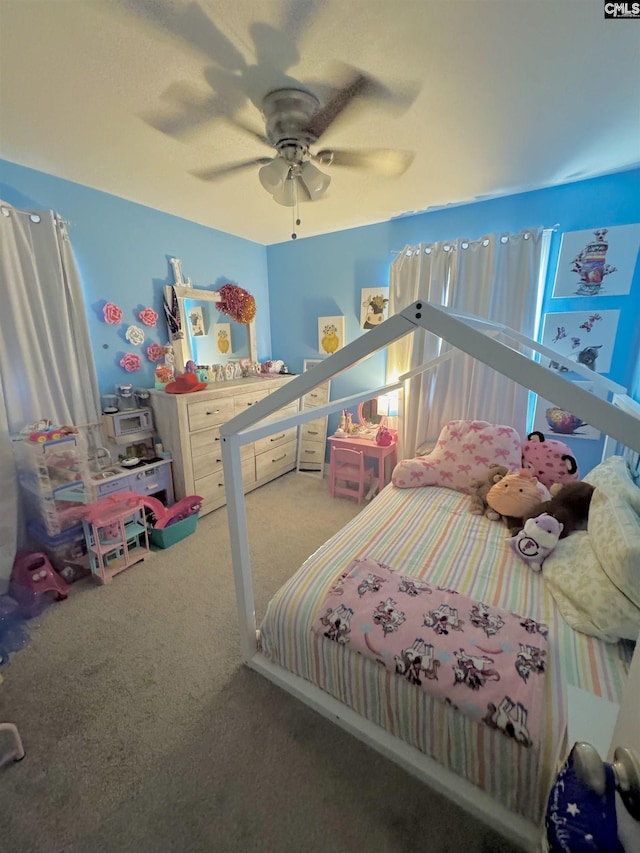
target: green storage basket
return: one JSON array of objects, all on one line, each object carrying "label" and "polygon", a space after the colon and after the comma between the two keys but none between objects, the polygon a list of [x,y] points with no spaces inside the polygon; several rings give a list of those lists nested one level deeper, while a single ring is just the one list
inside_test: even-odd
[{"label": "green storage basket", "polygon": [[156,529],[152,529],[149,534],[150,542],[156,547],[162,549],[166,549],[195,532],[198,519],[198,512],[193,514],[182,520],[164,528]]}]

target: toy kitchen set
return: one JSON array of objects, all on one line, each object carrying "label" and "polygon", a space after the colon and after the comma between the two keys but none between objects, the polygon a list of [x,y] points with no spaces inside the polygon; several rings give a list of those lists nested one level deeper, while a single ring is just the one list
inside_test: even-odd
[{"label": "toy kitchen set", "polygon": [[145,405],[149,396],[148,391],[134,391],[131,386],[123,385],[116,388],[117,394],[103,396],[101,422],[87,426],[53,427],[46,421],[37,426],[41,431],[25,431],[13,441],[18,473],[27,519],[27,531],[31,546],[48,554],[56,570],[69,582],[88,573],[87,549],[82,524],[82,516],[88,504],[123,493],[135,493],[145,498],[154,498],[166,507],[175,505],[171,457],[163,449],[155,434],[152,409]]},{"label": "toy kitchen set", "polygon": [[116,390],[117,394],[103,396],[101,421],[104,446],[96,450],[94,467],[101,468],[92,474],[97,499],[119,491],[133,491],[142,495],[154,497],[166,506],[174,504],[174,498],[170,456],[164,453],[161,443],[155,437],[152,409],[145,405],[149,397],[148,391],[136,391],[129,385],[119,385]]}]

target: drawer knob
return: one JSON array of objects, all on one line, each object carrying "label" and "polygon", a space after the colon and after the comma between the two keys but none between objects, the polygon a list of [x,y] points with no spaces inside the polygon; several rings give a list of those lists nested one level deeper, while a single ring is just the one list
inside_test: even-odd
[{"label": "drawer knob", "polygon": [[319,435],[319,431],[309,430],[307,431],[309,435]]},{"label": "drawer knob", "polygon": [[217,410],[211,411],[206,411],[206,415],[208,416],[210,415],[217,414],[221,411],[218,409]]},{"label": "drawer knob", "polygon": [[277,436],[271,438],[270,441],[273,442],[285,437],[285,433],[283,431],[283,433]]},{"label": "drawer knob", "polygon": [[271,460],[274,463],[281,460],[286,458],[287,454],[285,453],[281,456]]}]

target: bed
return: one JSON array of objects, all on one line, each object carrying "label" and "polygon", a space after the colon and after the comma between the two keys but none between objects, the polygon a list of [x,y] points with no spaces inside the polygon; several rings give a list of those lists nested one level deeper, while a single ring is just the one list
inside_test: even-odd
[{"label": "bed", "polygon": [[[228,508],[244,660],[251,666],[477,815],[526,848],[538,849],[541,821],[549,787],[566,746],[567,682],[619,703],[633,649],[631,644],[607,642],[571,628],[541,576],[530,571],[506,546],[501,526],[469,512],[468,496],[440,486],[400,489],[390,483],[369,506],[307,559],[272,599],[260,629],[256,631],[240,468],[239,446],[273,430],[259,421],[317,384],[420,325],[552,400],[561,391],[568,406],[626,447],[640,452],[640,431],[634,411],[596,398],[548,371],[529,356],[486,335],[470,317],[461,318],[424,303],[417,303],[372,331],[304,375],[222,428],[225,476],[230,487]],[[380,667],[376,661],[355,653],[311,630],[327,594],[354,559],[372,559],[403,573],[548,626],[547,666],[540,738],[529,750],[503,734],[471,719],[468,715]],[[386,390],[376,389],[325,407],[333,411]],[[282,427],[305,420],[302,413],[282,420]]]}]

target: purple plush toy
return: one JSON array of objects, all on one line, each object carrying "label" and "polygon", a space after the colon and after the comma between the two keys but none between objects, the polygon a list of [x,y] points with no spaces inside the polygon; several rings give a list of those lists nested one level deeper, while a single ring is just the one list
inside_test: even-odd
[{"label": "purple plush toy", "polygon": [[514,552],[534,571],[541,571],[543,562],[556,546],[563,528],[562,524],[549,514],[543,513],[535,518],[531,518],[526,521],[523,529],[514,537],[507,541]]}]

